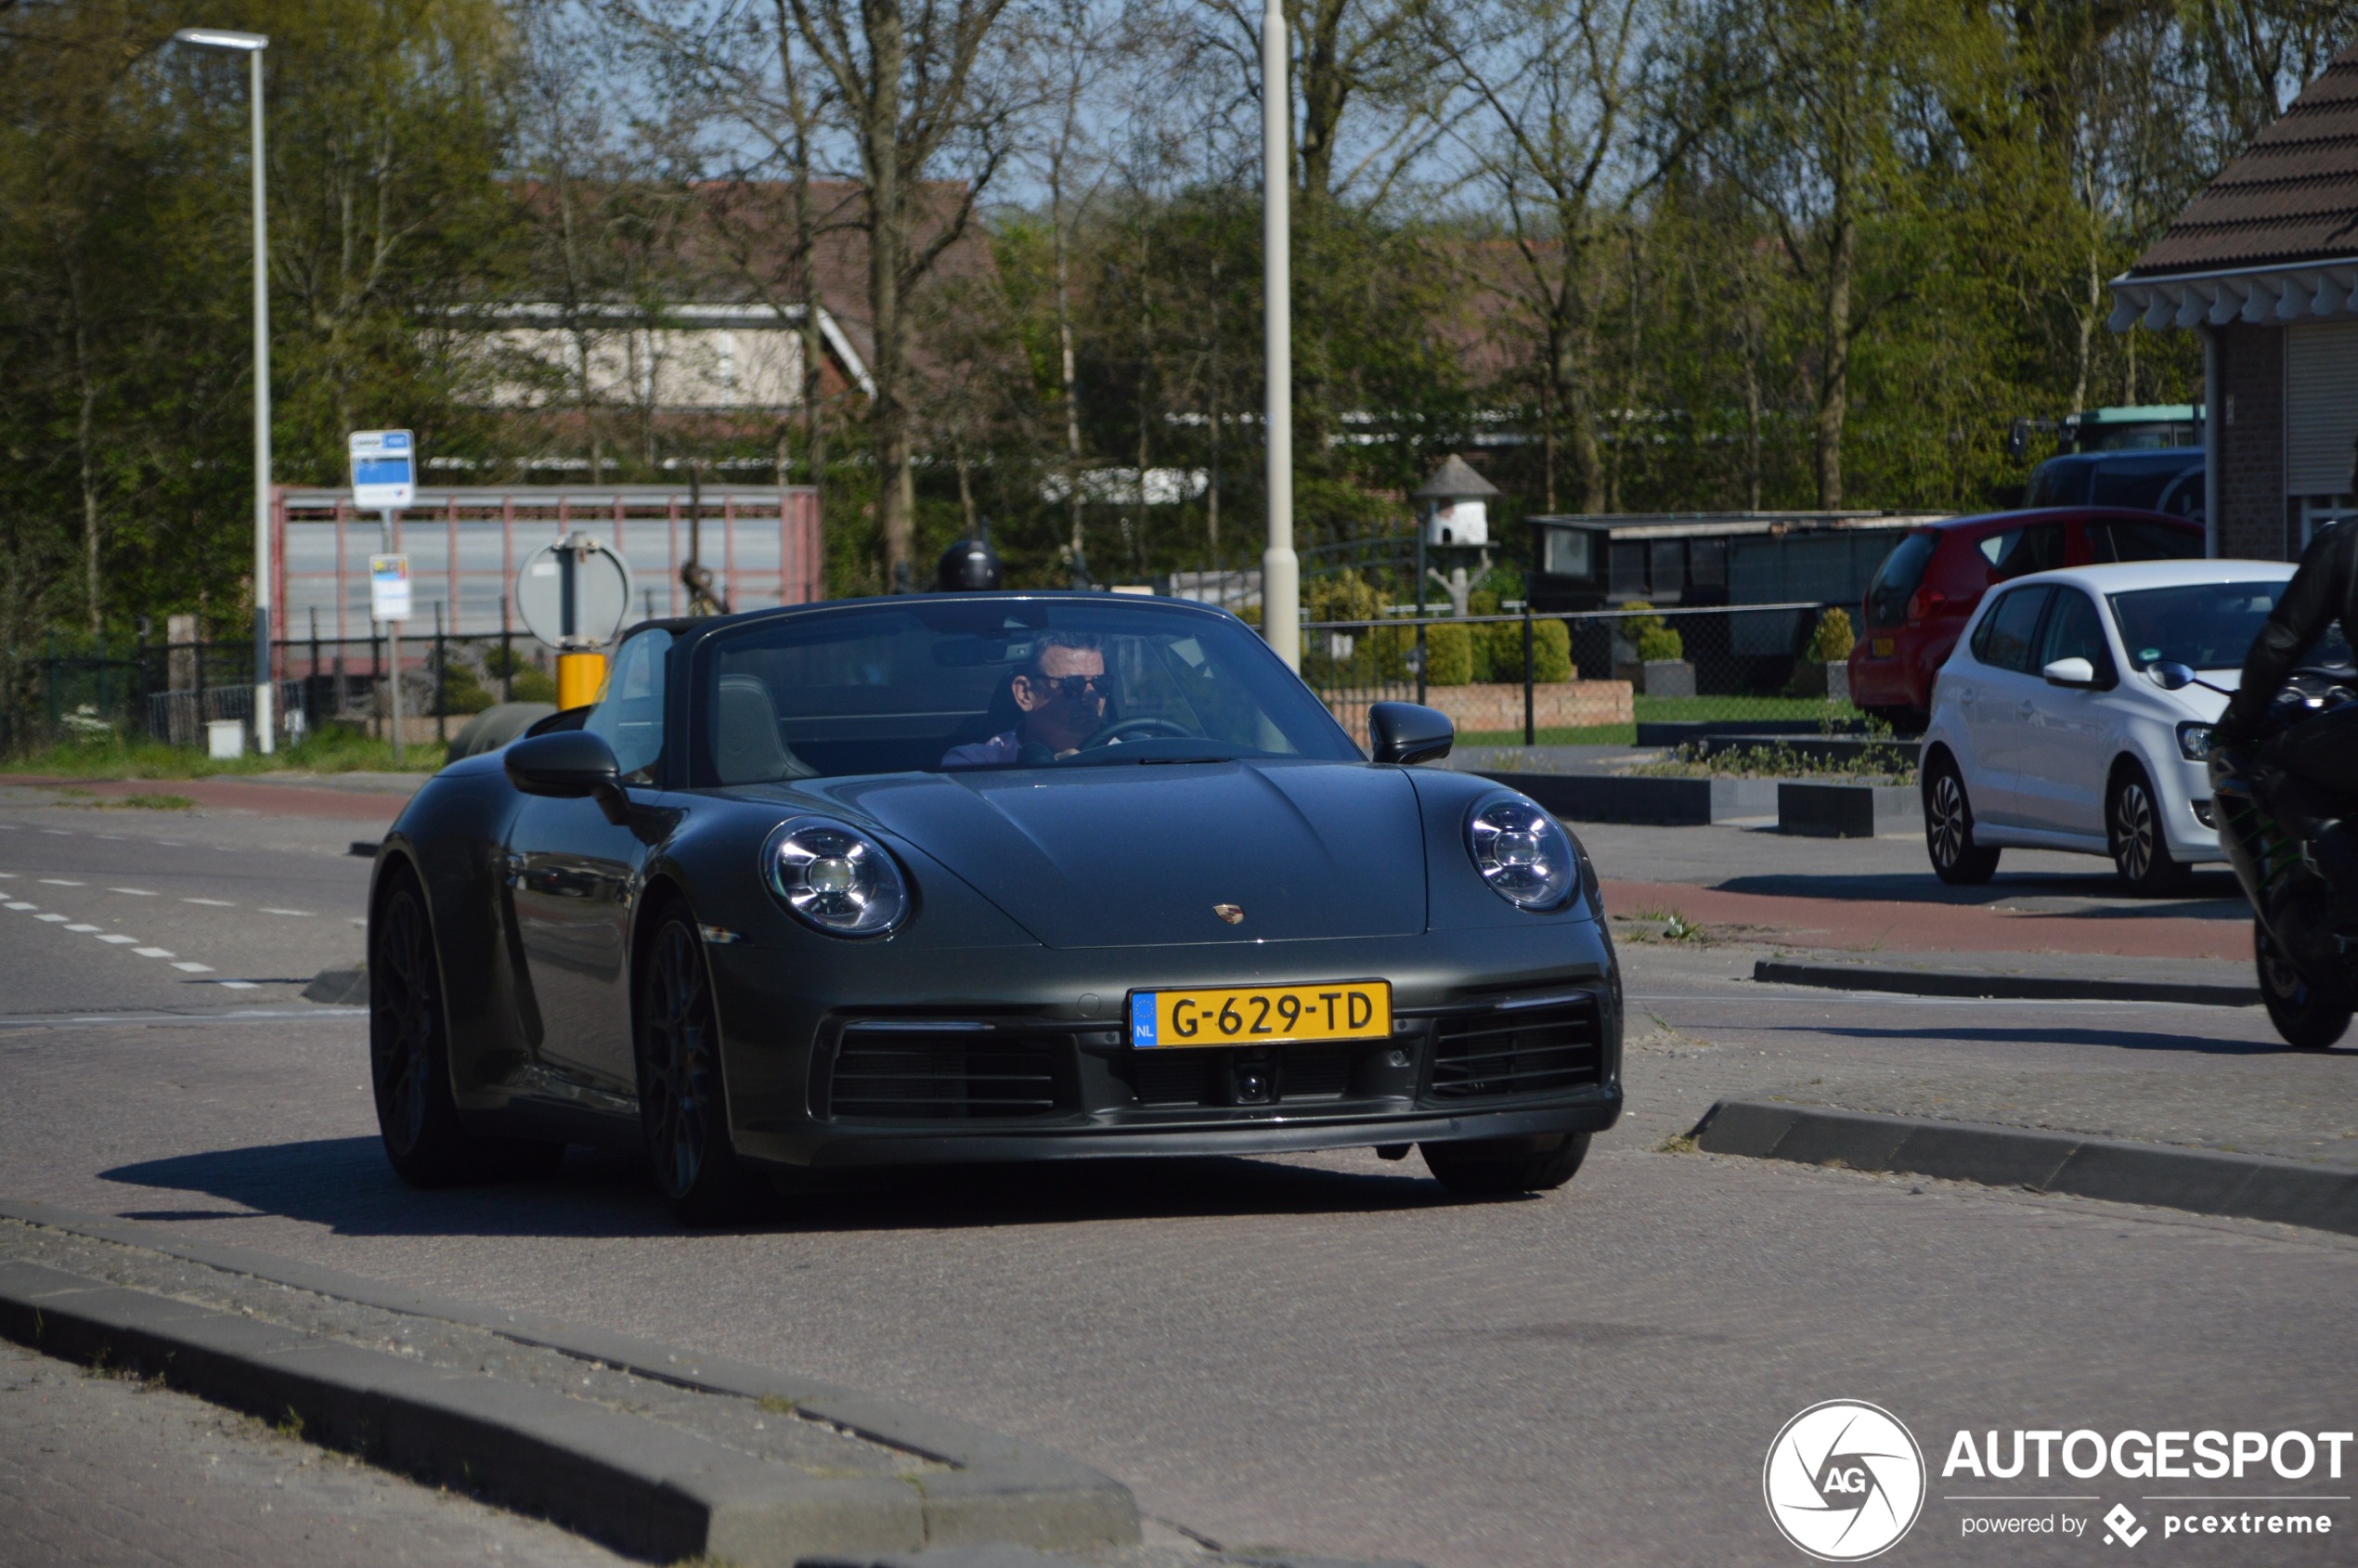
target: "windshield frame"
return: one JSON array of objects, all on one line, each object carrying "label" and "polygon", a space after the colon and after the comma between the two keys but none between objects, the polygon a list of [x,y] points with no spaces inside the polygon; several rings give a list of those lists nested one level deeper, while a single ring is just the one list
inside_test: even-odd
[{"label": "windshield frame", "polygon": [[[1152,617],[1166,624],[1177,617],[1198,618],[1240,640],[1240,645],[1276,667],[1263,673],[1293,685],[1302,702],[1295,718],[1307,722],[1314,733],[1293,738],[1309,743],[1297,752],[1271,753],[1208,737],[1120,748],[1128,755],[1109,758],[1087,753],[1060,758],[1050,767],[1096,766],[1115,761],[1166,764],[1192,761],[1365,762],[1368,754],[1320,698],[1266,643],[1250,623],[1218,606],[1178,599],[1055,590],[865,597],[771,609],[703,622],[689,650],[680,682],[681,719],[687,730],[681,770],[684,787],[698,789],[741,787],[720,783],[712,711],[721,656],[732,643],[793,623],[852,617],[886,611],[953,613],[959,605],[1001,607],[1005,614],[1035,613],[1043,630],[1057,609]],[[1012,762],[964,767],[887,771],[883,774],[818,771],[810,779],[1004,771],[1042,766],[1037,763]],[[1173,745],[1188,745],[1202,755],[1174,755]],[[1331,751],[1315,743],[1331,741]]]}]

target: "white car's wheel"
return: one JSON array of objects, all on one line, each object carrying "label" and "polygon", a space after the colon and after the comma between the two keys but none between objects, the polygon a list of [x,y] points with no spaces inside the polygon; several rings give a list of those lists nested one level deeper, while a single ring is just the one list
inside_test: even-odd
[{"label": "white car's wheel", "polygon": [[2163,829],[2162,809],[2157,795],[2143,769],[2131,763],[2120,769],[2108,794],[2106,814],[2108,842],[2119,876],[2139,893],[2148,896],[2170,896],[2183,891],[2190,879],[2190,869],[2171,856]]},{"label": "white car's wheel", "polygon": [[1975,840],[1973,814],[1962,775],[1950,755],[1938,751],[1924,768],[1922,785],[1928,855],[1937,876],[1946,884],[1978,885],[1989,881],[1999,864],[2001,849],[1977,846]]}]

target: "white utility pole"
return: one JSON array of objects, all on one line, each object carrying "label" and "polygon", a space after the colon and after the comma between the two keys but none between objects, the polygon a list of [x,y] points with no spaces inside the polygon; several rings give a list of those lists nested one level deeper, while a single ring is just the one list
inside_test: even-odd
[{"label": "white utility pole", "polygon": [[264,124],[264,53],[269,42],[265,35],[194,27],[175,32],[175,41],[200,47],[242,53],[249,57],[252,163],[254,499],[254,647],[253,728],[257,750],[266,756],[274,751],[274,687],[271,677],[271,538],[270,535],[271,436],[265,135]]},{"label": "white utility pole", "polygon": [[1263,638],[1289,667],[1299,670],[1301,652],[1299,561],[1293,546],[1290,395],[1289,225],[1290,136],[1289,39],[1281,0],[1265,0],[1263,30],[1264,170],[1264,288],[1267,542],[1263,559]]}]

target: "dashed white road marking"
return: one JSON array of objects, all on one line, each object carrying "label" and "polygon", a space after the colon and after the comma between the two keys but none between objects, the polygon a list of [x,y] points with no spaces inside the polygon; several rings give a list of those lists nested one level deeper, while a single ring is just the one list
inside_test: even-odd
[{"label": "dashed white road marking", "polygon": [[117,945],[134,943],[139,940],[135,937],[118,933],[100,935],[98,939],[101,942]]},{"label": "dashed white road marking", "polygon": [[175,956],[171,951],[156,947],[140,947],[133,949],[136,954],[144,957],[162,959],[168,959]]},{"label": "dashed white road marking", "polygon": [[225,979],[214,982],[224,989],[242,990],[258,988],[255,982],[233,979]]},{"label": "dashed white road marking", "polygon": [[126,841],[122,835],[94,835],[94,836],[101,840],[111,841]]},{"label": "dashed white road marking", "polygon": [[300,917],[311,917],[313,913],[295,909],[263,907],[258,912],[267,914]]},{"label": "dashed white road marking", "polygon": [[19,901],[9,901],[5,906],[10,910],[22,911],[28,911],[37,909],[37,905],[29,902]]},{"label": "dashed white road marking", "polygon": [[68,920],[69,916],[61,914],[45,913],[36,916],[40,921],[53,923],[62,923]]},{"label": "dashed white road marking", "polygon": [[91,933],[99,931],[101,927],[93,924],[82,923],[72,923],[63,927],[67,931],[78,933]]},{"label": "dashed white road marking", "polygon": [[42,885],[76,888],[87,886],[85,883],[69,879],[51,877],[40,878]]},{"label": "dashed white road marking", "polygon": [[212,973],[212,966],[193,961],[176,961],[171,965],[176,969],[190,973]]},{"label": "dashed white road marking", "polygon": [[123,887],[110,888],[109,890],[131,896],[153,897],[159,895],[151,890]]},{"label": "dashed white road marking", "polygon": [[72,836],[70,831],[54,829],[40,830],[46,836]]},{"label": "dashed white road marking", "polygon": [[231,901],[202,898],[182,898],[180,901],[190,904],[211,907],[232,908],[236,907]]}]

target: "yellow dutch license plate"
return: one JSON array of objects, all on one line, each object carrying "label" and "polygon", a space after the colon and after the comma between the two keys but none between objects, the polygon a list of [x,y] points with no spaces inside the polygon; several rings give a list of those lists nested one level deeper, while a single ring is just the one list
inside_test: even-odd
[{"label": "yellow dutch license plate", "polygon": [[1895,640],[1890,638],[1875,638],[1871,641],[1871,657],[1886,658],[1893,655],[1896,646]]},{"label": "yellow dutch license plate", "polygon": [[1139,1049],[1239,1046],[1389,1037],[1392,1028],[1389,982],[1381,980],[1134,992],[1131,997],[1131,1044]]}]

